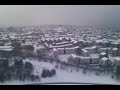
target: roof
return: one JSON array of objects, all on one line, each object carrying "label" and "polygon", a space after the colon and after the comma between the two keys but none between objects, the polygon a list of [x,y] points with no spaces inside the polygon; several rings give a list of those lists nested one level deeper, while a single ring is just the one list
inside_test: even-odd
[{"label": "roof", "polygon": [[104,61],[105,61],[109,59],[107,57],[103,57],[103,58],[100,59]]},{"label": "roof", "polygon": [[78,55],[74,54],[72,54],[70,55],[74,58],[78,57]]},{"label": "roof", "polygon": [[73,43],[76,44],[74,43],[78,43],[78,41],[74,41]]},{"label": "roof", "polygon": [[77,48],[79,48],[79,46],[74,47]]},{"label": "roof", "polygon": [[110,42],[113,44],[120,44],[117,42]]},{"label": "roof", "polygon": [[7,51],[12,51],[12,46],[0,46],[0,50]]},{"label": "roof", "polygon": [[85,57],[81,56],[81,59],[90,59],[90,57]]},{"label": "roof", "polygon": [[64,42],[56,43],[55,42],[56,45],[65,44],[70,43],[67,41],[62,41]]},{"label": "roof", "polygon": [[114,48],[111,50],[118,50],[118,48]]},{"label": "roof", "polygon": [[55,48],[53,48],[53,51],[57,51],[57,49]]},{"label": "roof", "polygon": [[98,46],[92,46],[91,48],[93,49],[97,47]]},{"label": "roof", "polygon": [[67,49],[75,49],[75,47],[68,47],[70,48],[66,47],[68,48],[56,48],[59,50],[60,49],[64,49],[62,50]]},{"label": "roof", "polygon": [[102,50],[107,50],[107,48],[99,48]]},{"label": "roof", "polygon": [[90,57],[93,58],[99,58],[99,54],[90,54]]},{"label": "roof", "polygon": [[46,48],[42,45],[40,45],[36,48],[39,49]]},{"label": "roof", "polygon": [[65,44],[65,45],[53,46],[51,44],[50,48],[59,48],[68,46],[72,46],[72,44]]},{"label": "roof", "polygon": [[85,57],[74,54],[72,54],[70,55],[74,58],[86,59],[90,59],[90,57]]},{"label": "roof", "polygon": [[114,57],[115,60],[120,61],[120,57]]},{"label": "roof", "polygon": [[107,54],[104,52],[99,53],[102,55],[103,55]]},{"label": "roof", "polygon": [[82,50],[82,51],[87,52],[89,52],[87,50],[83,49]]}]

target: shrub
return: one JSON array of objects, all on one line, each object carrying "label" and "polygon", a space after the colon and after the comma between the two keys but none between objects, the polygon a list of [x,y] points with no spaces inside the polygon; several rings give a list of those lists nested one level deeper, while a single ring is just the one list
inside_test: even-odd
[{"label": "shrub", "polygon": [[51,70],[53,76],[54,75],[56,74],[56,70],[54,69]]},{"label": "shrub", "polygon": [[44,78],[46,78],[48,75],[48,70],[47,69],[43,69],[42,71],[42,75],[40,75]]}]

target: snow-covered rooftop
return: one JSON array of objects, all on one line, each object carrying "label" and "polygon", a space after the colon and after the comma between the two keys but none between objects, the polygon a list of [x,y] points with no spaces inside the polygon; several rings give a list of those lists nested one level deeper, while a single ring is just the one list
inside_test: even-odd
[{"label": "snow-covered rooftop", "polygon": [[65,45],[53,46],[51,44],[50,48],[59,48],[68,46],[72,46],[72,44],[65,44]]},{"label": "snow-covered rooftop", "polygon": [[120,57],[114,57],[115,60],[120,61]]},{"label": "snow-covered rooftop", "polygon": [[0,46],[0,50],[7,51],[12,51],[12,46]]},{"label": "snow-covered rooftop", "polygon": [[114,48],[111,50],[118,50],[118,48]]},{"label": "snow-covered rooftop", "polygon": [[106,53],[104,52],[99,53],[102,55],[106,55]]},{"label": "snow-covered rooftop", "polygon": [[107,50],[107,48],[99,48],[102,50]]},{"label": "snow-covered rooftop", "polygon": [[86,59],[90,59],[90,57],[85,57],[74,54],[72,54],[70,55],[74,58]]},{"label": "snow-covered rooftop", "polygon": [[99,54],[90,54],[90,57],[93,58],[99,58]]},{"label": "snow-covered rooftop", "polygon": [[100,59],[104,61],[105,61],[109,59],[107,57],[103,57],[103,58]]},{"label": "snow-covered rooftop", "polygon": [[97,47],[98,46],[92,46],[91,48],[93,49]]},{"label": "snow-covered rooftop", "polygon": [[117,42],[110,42],[113,44],[120,44]]},{"label": "snow-covered rooftop", "polygon": [[73,43],[76,44],[74,43],[78,43],[78,41],[74,41]]},{"label": "snow-covered rooftop", "polygon": [[95,49],[96,47],[97,46],[93,46],[91,47],[87,47],[83,49]]},{"label": "snow-covered rooftop", "polygon": [[59,49],[53,48],[53,51],[57,51]]},{"label": "snow-covered rooftop", "polygon": [[68,41],[64,41],[59,43],[54,43],[57,45],[65,44],[70,43]]},{"label": "snow-covered rooftop", "polygon": [[43,45],[38,45],[37,49],[40,49],[45,48]]},{"label": "snow-covered rooftop", "polygon": [[87,50],[83,49],[81,50],[84,52],[89,52]]}]

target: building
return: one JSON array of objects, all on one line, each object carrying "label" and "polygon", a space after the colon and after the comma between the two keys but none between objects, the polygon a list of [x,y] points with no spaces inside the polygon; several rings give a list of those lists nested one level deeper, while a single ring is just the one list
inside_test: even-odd
[{"label": "building", "polygon": [[118,54],[118,48],[112,48],[112,54],[113,56],[117,56]]},{"label": "building", "polygon": [[73,54],[71,54],[71,59],[72,59],[71,63],[72,63],[76,64],[74,63],[78,64],[78,63],[82,65],[89,65],[90,63],[90,57],[86,57],[80,56]]},{"label": "building", "polygon": [[115,42],[111,42],[111,46],[114,48],[118,48],[119,47],[119,43],[114,41]]},{"label": "building", "polygon": [[89,52],[85,49],[80,50],[82,51],[82,56],[86,57],[89,56],[88,53]]},{"label": "building", "polygon": [[11,46],[0,46],[0,56],[3,57],[10,56],[12,53],[13,47]]},{"label": "building", "polygon": [[108,64],[108,58],[106,57],[104,57],[99,60],[101,60],[100,63],[102,66],[107,66]]},{"label": "building", "polygon": [[53,55],[52,53],[53,57],[52,58],[56,59],[57,58],[59,54],[58,53],[58,49],[54,48],[53,51]]},{"label": "building", "polygon": [[107,53],[103,52],[100,53],[100,58],[107,57]]},{"label": "building", "polygon": [[72,48],[57,48],[59,56],[61,54],[75,54],[76,52],[76,48],[74,47],[70,47]]},{"label": "building", "polygon": [[93,54],[95,54],[97,51],[97,46],[91,46],[93,47],[89,47],[83,48],[88,51],[88,55]]},{"label": "building", "polygon": [[80,64],[87,65],[91,64],[90,63],[90,57],[85,57],[81,56],[80,59]]},{"label": "building", "polygon": [[107,48],[99,48],[99,53],[103,52],[107,53]]},{"label": "building", "polygon": [[99,64],[99,54],[90,54],[91,59],[90,64]]},{"label": "building", "polygon": [[114,57],[114,65],[116,66],[120,65],[120,57]]}]

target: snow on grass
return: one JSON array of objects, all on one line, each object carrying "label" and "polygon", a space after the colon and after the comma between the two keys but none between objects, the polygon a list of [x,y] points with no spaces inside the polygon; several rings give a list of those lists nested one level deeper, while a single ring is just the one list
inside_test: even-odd
[{"label": "snow on grass", "polygon": [[[77,68],[72,68],[72,73],[71,71],[71,67],[65,67],[68,69],[61,70],[60,68],[56,69],[56,75],[52,77],[43,78],[42,77],[40,81],[33,81],[35,82],[30,81],[26,81],[22,82],[23,81],[19,81],[13,80],[15,81],[9,81],[2,83],[0,83],[0,85],[19,85],[37,83],[53,83],[66,82],[85,83],[94,83],[109,84],[119,84],[120,86],[120,82],[116,81],[115,79],[111,79],[111,75],[107,75],[101,74],[99,76],[95,75],[95,74],[94,70],[93,72],[90,71],[85,74],[82,73],[82,69],[79,69],[78,73],[77,70],[76,72]],[[44,68],[46,68],[50,70],[53,69],[56,64],[57,63],[43,62],[45,61],[32,60],[26,59],[25,58],[24,63],[27,61],[32,63],[34,67],[34,71],[33,73],[37,75],[41,76],[42,70]]]},{"label": "snow on grass", "polygon": [[68,61],[68,57],[70,57],[70,54],[66,54],[64,55],[59,55],[58,57],[60,61],[65,62],[63,61],[67,62]]},{"label": "snow on grass", "polygon": [[118,82],[110,78],[110,76],[104,75],[98,76],[91,73],[87,73],[86,75],[81,72],[72,71],[74,72],[72,72],[68,71],[70,72],[62,70],[57,70],[56,76],[55,76],[51,78],[42,78],[42,81],[40,82],[49,83],[47,82],[53,83],[58,82],[56,83],[61,82],[71,82],[75,83],[73,82],[80,83],[94,83],[109,84],[120,84],[120,82]]},{"label": "snow on grass", "polygon": [[27,62],[31,62],[33,65],[34,69],[33,74],[38,75],[40,76],[42,72],[42,69],[45,69],[43,68],[48,69],[50,70],[54,68],[55,64],[56,63],[50,64],[52,63],[42,61],[34,60],[25,59],[24,62],[24,63]]}]

